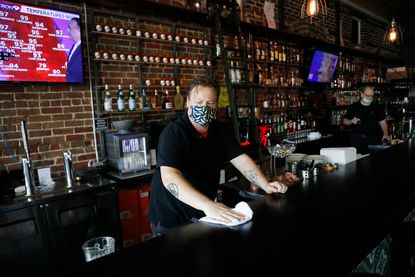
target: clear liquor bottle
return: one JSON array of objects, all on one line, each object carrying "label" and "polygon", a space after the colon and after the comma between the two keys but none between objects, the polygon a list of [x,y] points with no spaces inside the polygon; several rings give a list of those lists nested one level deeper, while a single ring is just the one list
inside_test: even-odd
[{"label": "clear liquor bottle", "polygon": [[124,93],[123,93],[121,84],[118,85],[117,101],[117,105],[118,111],[123,112],[125,111],[125,98]]},{"label": "clear liquor bottle", "polygon": [[105,91],[104,106],[104,110],[107,112],[111,112],[113,111],[112,107],[113,101],[113,99],[110,92],[107,84],[105,84]]},{"label": "clear liquor bottle", "polygon": [[147,94],[145,89],[143,89],[142,92],[143,106],[143,110],[149,110],[150,108],[150,100]]},{"label": "clear liquor bottle", "polygon": [[129,88],[129,97],[128,102],[129,110],[131,111],[135,111],[136,109],[136,97],[135,92],[132,85],[130,85]]}]

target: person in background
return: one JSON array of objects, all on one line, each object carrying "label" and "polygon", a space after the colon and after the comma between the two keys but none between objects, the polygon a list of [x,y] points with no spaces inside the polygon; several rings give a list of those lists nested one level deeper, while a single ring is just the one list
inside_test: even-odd
[{"label": "person in background", "polygon": [[374,97],[374,90],[370,87],[365,87],[361,93],[361,100],[349,106],[343,120],[343,124],[351,128],[350,142],[351,146],[357,148],[357,153],[368,154],[368,145],[373,145],[390,142],[390,137],[388,129],[388,125],[385,119],[385,114],[381,106],[375,101],[373,101]]},{"label": "person in background", "polygon": [[[217,102],[218,98],[216,85],[212,80],[205,78],[192,80],[188,86],[187,103],[187,112],[176,120],[170,123],[161,133],[158,144],[157,166],[151,182],[149,213],[153,236],[161,235],[178,226],[190,223],[193,217],[198,219],[206,215],[213,219],[226,223],[237,220],[243,220],[245,216],[214,200],[219,187],[220,171],[225,162],[229,161],[252,183],[268,193],[285,193],[288,185],[281,182],[269,182],[253,160],[248,155],[243,153],[232,132],[229,128],[225,128],[224,124],[216,120]],[[299,179],[293,174],[287,173],[285,179],[287,183],[295,182]]]},{"label": "person in background", "polygon": [[66,78],[68,82],[78,82],[78,83],[83,81],[83,75],[82,54],[81,39],[80,22],[80,18],[72,18],[68,24],[68,28],[69,34],[74,43],[71,48],[68,55],[67,66]]}]

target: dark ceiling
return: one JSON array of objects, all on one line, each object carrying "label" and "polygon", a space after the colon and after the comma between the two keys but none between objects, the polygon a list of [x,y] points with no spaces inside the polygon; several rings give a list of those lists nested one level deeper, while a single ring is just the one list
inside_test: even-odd
[{"label": "dark ceiling", "polygon": [[412,8],[413,4],[413,0],[339,0],[342,2],[353,6],[357,6],[367,11],[371,14],[383,19],[387,22],[390,22],[393,17],[395,18],[397,22],[401,25],[407,34],[408,35],[415,36],[415,27],[414,12]]}]

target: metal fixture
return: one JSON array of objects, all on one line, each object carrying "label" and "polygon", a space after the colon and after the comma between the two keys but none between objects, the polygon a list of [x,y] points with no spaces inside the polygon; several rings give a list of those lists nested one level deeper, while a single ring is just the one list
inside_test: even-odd
[{"label": "metal fixture", "polygon": [[73,169],[72,162],[72,153],[69,151],[67,151],[63,153],[64,161],[64,166],[66,178],[67,188],[72,188],[74,183]]},{"label": "metal fixture", "polygon": [[326,1],[324,0],[304,0],[304,2],[301,9],[301,19],[308,17],[310,18],[310,23],[313,23],[313,18],[317,16],[320,12],[324,15],[327,15],[327,8]]},{"label": "metal fixture", "polygon": [[24,177],[25,182],[26,194],[28,196],[32,195],[35,191],[34,188],[35,182],[33,168],[31,159],[30,154],[28,138],[27,128],[25,120],[21,120],[21,127],[22,139],[25,152],[26,156],[26,158],[22,158],[22,162]]},{"label": "metal fixture", "polygon": [[33,171],[31,161],[26,158],[22,158],[22,162],[23,170],[25,185],[26,192],[26,196],[30,196],[34,194],[35,191],[33,177]]},{"label": "metal fixture", "polygon": [[402,43],[403,41],[403,35],[401,29],[393,17],[392,20],[390,24],[387,28],[384,37],[383,44],[386,45],[398,45]]}]

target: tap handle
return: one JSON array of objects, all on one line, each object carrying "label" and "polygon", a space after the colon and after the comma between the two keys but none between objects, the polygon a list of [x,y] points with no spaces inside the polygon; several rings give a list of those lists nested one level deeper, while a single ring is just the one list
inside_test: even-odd
[{"label": "tap handle", "polygon": [[30,160],[30,155],[28,139],[27,128],[25,120],[21,120],[21,128],[22,138],[23,144],[27,159]]},{"label": "tap handle", "polygon": [[73,176],[72,159],[72,155],[70,151],[67,151],[63,153],[64,159],[64,166],[66,177],[67,187],[70,188],[73,186],[74,179]]},{"label": "tap handle", "polygon": [[27,196],[34,194],[34,186],[33,175],[32,171],[31,164],[30,160],[26,159],[27,158],[22,158],[23,171],[25,183],[26,193]]}]

